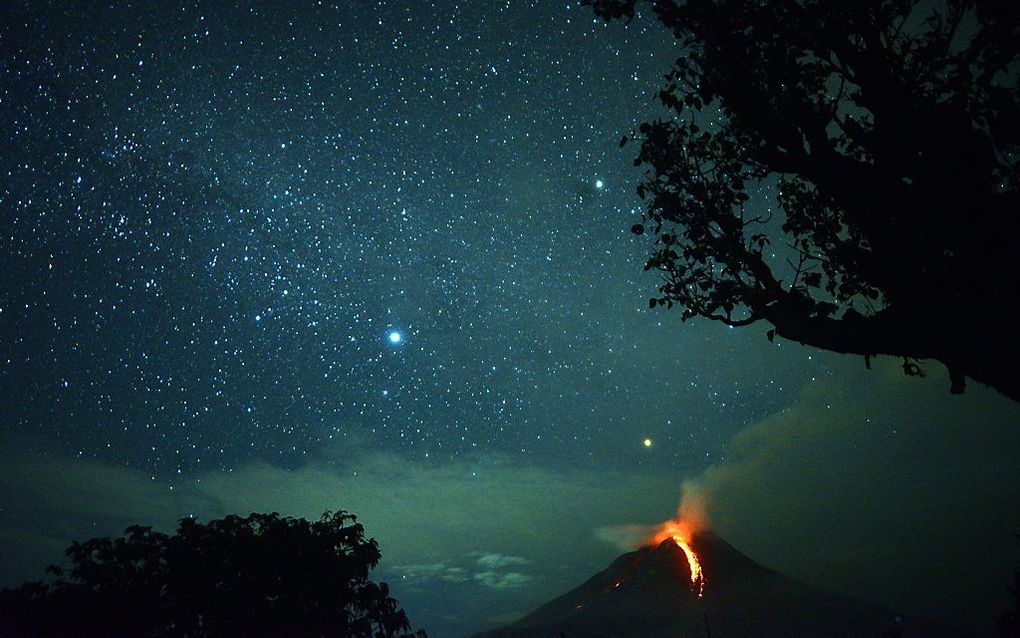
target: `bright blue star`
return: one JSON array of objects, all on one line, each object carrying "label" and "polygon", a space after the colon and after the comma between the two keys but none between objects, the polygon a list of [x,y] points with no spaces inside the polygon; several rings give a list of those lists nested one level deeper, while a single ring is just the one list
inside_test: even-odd
[{"label": "bright blue star", "polygon": [[388,340],[393,344],[397,344],[401,342],[403,338],[401,332],[394,330],[388,333]]},{"label": "bright blue star", "polygon": [[600,189],[600,190],[604,188],[604,181],[600,179],[596,180],[595,185],[596,189]]}]

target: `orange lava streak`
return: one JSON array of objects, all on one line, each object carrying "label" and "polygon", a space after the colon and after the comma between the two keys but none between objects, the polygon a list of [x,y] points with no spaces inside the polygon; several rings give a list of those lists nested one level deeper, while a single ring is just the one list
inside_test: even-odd
[{"label": "orange lava streak", "polygon": [[691,523],[680,520],[671,520],[662,524],[652,540],[656,546],[668,538],[672,538],[686,555],[690,569],[692,586],[696,590],[699,600],[703,595],[705,580],[703,570],[699,559],[690,544],[695,528]]},{"label": "orange lava streak", "polygon": [[702,568],[697,556],[689,544],[677,537],[673,538],[686,555],[691,571],[691,577],[692,585],[696,588],[698,599],[702,598],[704,587],[704,577]]}]

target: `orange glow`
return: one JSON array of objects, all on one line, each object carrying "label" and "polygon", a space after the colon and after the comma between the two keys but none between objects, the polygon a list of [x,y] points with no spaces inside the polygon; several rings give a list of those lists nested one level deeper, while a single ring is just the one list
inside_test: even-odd
[{"label": "orange glow", "polygon": [[697,598],[702,598],[704,589],[705,579],[703,570],[698,557],[690,543],[696,528],[691,522],[684,520],[670,520],[661,525],[650,541],[657,546],[667,539],[672,538],[686,555],[691,574],[692,589],[697,592]]}]

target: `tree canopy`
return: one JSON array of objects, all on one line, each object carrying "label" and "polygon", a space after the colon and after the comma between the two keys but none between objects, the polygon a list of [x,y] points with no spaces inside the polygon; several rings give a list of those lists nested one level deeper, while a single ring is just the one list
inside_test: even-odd
[{"label": "tree canopy", "polygon": [[653,241],[646,268],[662,272],[663,282],[650,306],[682,306],[682,318],[705,317],[735,327],[768,322],[767,335],[842,353],[901,356],[907,374],[924,374],[919,360],[934,359],[948,367],[952,392],[963,392],[967,376],[1020,401],[1020,377],[1013,365],[1020,357],[1020,332],[1014,327],[1020,307],[1020,211],[1018,149],[1020,142],[1020,3],[997,0],[648,0],[585,0],[603,19],[634,18],[636,9],[648,6],[676,38],[681,51],[658,96],[673,116],[643,124],[635,136],[641,147],[635,164],[648,169],[637,191],[647,205],[633,231]]},{"label": "tree canopy", "polygon": [[99,538],[72,544],[66,552],[72,564],[69,571],[52,565],[49,569],[57,578],[51,583],[34,582],[0,592],[0,615],[3,635],[168,636],[318,636],[375,637],[406,635],[411,625],[385,585],[369,581],[368,572],[378,564],[381,556],[376,540],[364,538],[364,530],[354,515],[340,511],[326,513],[316,522],[253,512],[249,517],[230,516],[203,524],[189,518],[181,519],[177,532],[170,536],[142,526],[130,526],[121,539]]}]

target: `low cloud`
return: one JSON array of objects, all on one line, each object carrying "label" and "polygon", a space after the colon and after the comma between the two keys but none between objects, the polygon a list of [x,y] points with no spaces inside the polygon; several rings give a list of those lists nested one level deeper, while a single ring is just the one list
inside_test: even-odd
[{"label": "low cloud", "polygon": [[497,569],[509,566],[529,565],[533,562],[523,557],[494,553],[487,553],[479,557],[476,562],[480,566],[492,569]]},{"label": "low cloud", "polygon": [[532,565],[534,561],[518,556],[490,553],[481,554],[476,560],[463,566],[453,565],[446,563],[399,565],[390,567],[388,571],[396,575],[402,584],[413,585],[424,585],[437,582],[454,583],[476,583],[494,589],[512,589],[521,587],[534,581],[535,577],[516,571],[505,571],[509,567],[518,567]]},{"label": "low cloud", "polygon": [[625,524],[598,527],[594,530],[596,538],[610,544],[621,551],[631,551],[641,546],[643,542],[654,534],[657,529],[657,525]]},{"label": "low cloud", "polygon": [[506,572],[486,571],[474,574],[473,579],[487,587],[494,589],[518,589],[526,587],[530,585],[535,581],[535,577],[517,572]]},{"label": "low cloud", "polygon": [[435,580],[451,583],[461,583],[471,580],[464,568],[450,566],[444,563],[437,563],[428,565],[400,565],[391,567],[390,571],[398,575],[402,581],[408,584],[423,584]]}]

